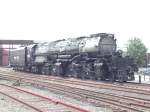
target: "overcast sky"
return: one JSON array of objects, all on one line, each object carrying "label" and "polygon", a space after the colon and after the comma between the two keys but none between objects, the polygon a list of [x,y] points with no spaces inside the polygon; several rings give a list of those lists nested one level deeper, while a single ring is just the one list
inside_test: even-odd
[{"label": "overcast sky", "polygon": [[82,36],[91,34],[104,32],[109,33],[114,33],[118,41],[119,47],[125,47],[125,44],[128,39],[134,37],[138,37],[142,39],[146,46],[150,51],[150,0],[0,0],[0,39],[23,39],[46,40],[54,40],[62,38],[66,38]]}]

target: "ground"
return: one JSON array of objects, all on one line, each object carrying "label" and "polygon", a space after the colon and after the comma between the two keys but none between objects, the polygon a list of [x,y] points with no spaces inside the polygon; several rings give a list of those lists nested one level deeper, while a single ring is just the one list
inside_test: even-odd
[{"label": "ground", "polygon": [[[113,112],[110,109],[106,108],[97,107],[93,106],[90,104],[85,102],[79,101],[75,99],[69,98],[69,97],[58,94],[55,94],[51,92],[41,88],[36,88],[30,85],[25,84],[21,84],[19,87],[19,88],[27,90],[33,92],[40,94],[44,96],[46,96],[54,99],[59,100],[63,102],[68,102],[76,105],[89,110],[92,112]],[[0,112],[36,112],[31,109],[27,108],[23,105],[1,94],[0,95]],[[3,84],[14,85],[15,82],[11,81],[4,80],[0,80],[0,84]]]}]

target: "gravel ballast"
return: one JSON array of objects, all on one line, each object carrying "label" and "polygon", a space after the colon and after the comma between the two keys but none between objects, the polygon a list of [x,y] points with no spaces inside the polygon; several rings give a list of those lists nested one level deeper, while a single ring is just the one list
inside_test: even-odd
[{"label": "gravel ballast", "polygon": [[[112,110],[104,107],[97,107],[86,102],[80,101],[76,99],[71,98],[61,94],[57,94],[42,88],[36,88],[31,85],[27,84],[21,84],[20,86],[16,86],[21,89],[22,89],[38,94],[51,98],[57,101],[66,102],[73,105],[78,106],[84,109],[86,109],[92,112],[112,112]],[[21,104],[18,102],[14,101],[11,99],[1,94],[0,95],[0,112],[35,112],[35,111],[26,107],[22,104]],[[0,84],[2,84],[13,85],[15,82],[3,80],[0,80]]]}]

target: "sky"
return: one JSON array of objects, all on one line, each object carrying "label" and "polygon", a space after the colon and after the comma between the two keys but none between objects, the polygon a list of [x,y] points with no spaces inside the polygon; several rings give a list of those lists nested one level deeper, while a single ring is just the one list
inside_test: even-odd
[{"label": "sky", "polygon": [[136,37],[140,38],[149,50],[150,52],[150,0],[0,0],[0,39],[20,39],[43,40],[47,40],[51,41],[64,38],[73,38],[81,36],[87,36],[91,34],[100,33],[114,33],[118,43],[118,47],[122,49],[125,48],[125,45],[130,38]]}]

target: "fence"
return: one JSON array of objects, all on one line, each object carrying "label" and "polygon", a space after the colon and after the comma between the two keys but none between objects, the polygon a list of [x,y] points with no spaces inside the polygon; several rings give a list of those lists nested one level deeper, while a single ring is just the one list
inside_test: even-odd
[{"label": "fence", "polygon": [[135,80],[139,82],[140,83],[145,82],[149,82],[150,84],[150,73],[149,72],[141,71],[135,74]]}]

